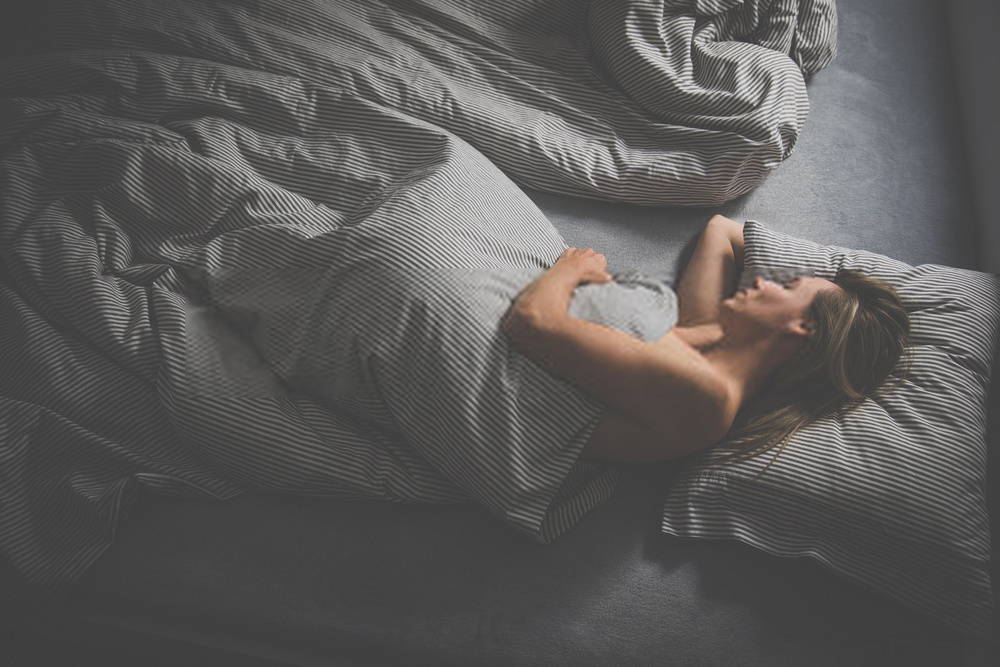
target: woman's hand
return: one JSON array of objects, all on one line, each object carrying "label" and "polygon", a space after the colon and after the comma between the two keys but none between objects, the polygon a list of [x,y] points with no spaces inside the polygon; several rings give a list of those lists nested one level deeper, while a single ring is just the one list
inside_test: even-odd
[{"label": "woman's hand", "polygon": [[590,248],[584,249],[568,247],[559,257],[551,270],[564,271],[576,277],[577,282],[592,282],[601,283],[611,281],[612,277],[607,271],[607,261],[604,255],[596,252]]},{"label": "woman's hand", "polygon": [[523,347],[530,345],[537,331],[557,324],[566,318],[573,291],[581,282],[605,283],[613,279],[606,269],[607,261],[603,254],[597,253],[591,249],[581,249],[570,247],[565,250],[550,268],[521,291],[501,322],[501,329],[514,342]]}]

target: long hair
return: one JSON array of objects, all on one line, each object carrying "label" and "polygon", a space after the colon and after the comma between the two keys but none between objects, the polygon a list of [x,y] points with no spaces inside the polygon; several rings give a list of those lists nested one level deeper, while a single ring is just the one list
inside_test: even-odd
[{"label": "long hair", "polygon": [[[823,290],[816,294],[805,316],[814,323],[813,329],[801,353],[775,369],[763,391],[740,410],[722,448],[730,450],[718,463],[740,461],[760,455],[776,447],[778,451],[758,475],[766,471],[800,428],[841,408],[853,406],[886,380],[902,356],[909,339],[909,318],[897,293],[886,283],[853,270],[838,271],[833,281],[843,290]],[[901,368],[903,376],[909,371]]]}]

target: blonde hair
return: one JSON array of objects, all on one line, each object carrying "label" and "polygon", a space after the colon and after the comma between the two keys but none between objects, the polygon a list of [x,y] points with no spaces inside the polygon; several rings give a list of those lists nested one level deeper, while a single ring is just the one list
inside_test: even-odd
[{"label": "blonde hair", "polygon": [[[777,447],[778,451],[758,475],[767,470],[798,430],[812,421],[857,403],[886,380],[902,356],[909,339],[909,318],[897,293],[886,283],[853,270],[838,271],[834,281],[842,290],[823,290],[816,294],[805,315],[813,324],[812,332],[800,354],[775,370],[766,389],[741,409],[722,448],[732,450],[717,463],[747,460]],[[904,377],[908,368],[901,368]]]}]

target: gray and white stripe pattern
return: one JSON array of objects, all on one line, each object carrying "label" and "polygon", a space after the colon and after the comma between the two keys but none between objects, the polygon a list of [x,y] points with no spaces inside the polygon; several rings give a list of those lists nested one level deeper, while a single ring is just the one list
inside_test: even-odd
[{"label": "gray and white stripe pattern", "polygon": [[[790,151],[807,109],[802,77],[832,58],[835,22],[830,0],[681,5],[634,2],[635,12],[616,18],[598,4],[586,15],[575,2],[237,2],[111,1],[44,4],[46,32],[26,54],[0,64],[0,554],[35,583],[76,579],[112,540],[119,513],[136,489],[225,499],[248,490],[412,502],[456,502],[471,499],[536,540],[550,541],[613,491],[615,470],[576,460],[603,407],[509,349],[496,324],[515,293],[559,255],[565,242],[516,185],[639,203],[706,203],[726,200],[750,189]],[[626,279],[577,298],[620,297],[634,309],[575,304],[638,337],[662,336],[675,317],[669,289]],[[664,43],[696,38],[700,79],[656,93],[628,55],[649,49],[648,30],[663,32]],[[687,76],[692,64],[677,50],[658,66]],[[611,19],[631,24],[619,35],[602,33]]]},{"label": "gray and white stripe pattern", "polygon": [[875,253],[817,244],[769,229],[753,220],[743,228],[746,245],[744,281],[758,275],[812,274],[831,279],[839,268],[855,268],[890,283],[900,295],[911,318],[911,346],[888,382],[852,409],[845,409],[811,424],[798,433],[766,472],[756,477],[772,458],[770,453],[743,463],[718,465],[722,450],[711,451],[692,461],[678,477],[664,506],[661,530],[677,536],[739,540],[778,556],[810,556],[838,574],[898,600],[965,633],[987,635],[991,626],[990,535],[986,504],[986,403],[1000,324],[1000,278],[992,274],[931,264],[912,266]]},{"label": "gray and white stripe pattern", "polygon": [[[4,107],[0,252],[0,365],[2,456],[0,552],[33,582],[73,581],[111,542],[120,508],[138,484],[155,491],[227,498],[246,490],[415,502],[477,501],[512,526],[543,542],[551,540],[613,491],[615,471],[576,459],[603,407],[510,349],[497,324],[515,294],[561,253],[565,242],[526,196],[475,149],[445,130],[356,96],[280,75],[172,55],[114,50],[48,54],[6,64],[2,73]],[[582,295],[610,292],[633,308],[582,307],[637,335],[661,336],[674,322],[669,288],[623,281]]]},{"label": "gray and white stripe pattern", "polygon": [[192,0],[107,0],[69,3],[44,17],[55,49],[150,50],[278,74],[312,86],[337,89],[420,118],[455,133],[477,148],[521,186],[585,197],[645,204],[713,205],[751,191],[791,153],[809,110],[804,79],[829,63],[836,54],[836,13],[834,0],[536,0],[409,0],[405,2],[366,0],[303,0],[253,3]]}]

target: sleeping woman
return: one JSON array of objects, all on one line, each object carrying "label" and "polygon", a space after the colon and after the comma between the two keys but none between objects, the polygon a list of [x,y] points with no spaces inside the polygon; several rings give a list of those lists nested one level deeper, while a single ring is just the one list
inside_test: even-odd
[{"label": "sleeping woman", "polygon": [[632,462],[665,460],[689,454],[728,439],[732,452],[727,458],[746,458],[786,444],[798,428],[873,390],[889,375],[908,342],[909,319],[897,295],[887,284],[854,271],[841,270],[833,280],[801,275],[783,285],[757,276],[750,288],[735,290],[743,261],[743,225],[717,214],[708,222],[678,283],[679,318],[675,326],[655,342],[644,342],[625,333],[568,315],[573,290],[582,283],[611,281],[604,256],[589,249],[568,248],[550,269],[521,291],[502,322],[503,331],[520,351],[552,372],[599,396],[608,408],[583,451],[584,458]]}]

